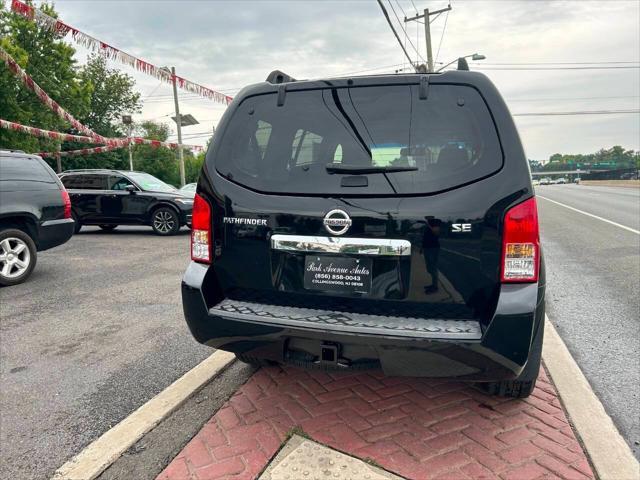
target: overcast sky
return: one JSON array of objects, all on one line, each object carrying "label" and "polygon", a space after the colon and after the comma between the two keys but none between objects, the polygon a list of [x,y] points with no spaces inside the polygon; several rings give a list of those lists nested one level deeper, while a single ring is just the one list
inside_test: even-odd
[{"label": "overcast sky", "polygon": [[[56,7],[63,21],[110,44],[157,65],[174,65],[179,75],[233,96],[243,85],[263,81],[271,70],[280,69],[298,78],[315,78],[372,69],[371,73],[393,72],[407,63],[375,0],[339,1],[151,1],[56,0]],[[452,0],[453,11],[432,21],[433,50],[439,63],[478,51],[488,59],[471,66],[487,74],[498,86],[514,114],[525,113],[640,109],[640,1],[506,1]],[[554,116],[515,116],[529,158],[545,159],[554,153],[586,153],[617,144],[640,151],[640,113],[623,114]],[[171,86],[117,63],[111,63],[134,77],[146,103],[136,120],[151,119],[170,122],[173,105]],[[184,128],[185,143],[203,144],[225,107],[183,91],[181,95],[181,113],[192,113],[202,124]],[[446,0],[390,0],[399,17],[415,15],[415,8],[436,10],[447,6]],[[423,25],[412,23],[406,26],[409,39],[425,58]],[[387,0],[383,0],[398,31],[405,38]],[[84,62],[88,51],[78,48],[78,62]],[[418,55],[407,40],[407,48],[414,58]],[[543,65],[520,65],[528,61]],[[566,62],[590,62],[581,65]]]}]

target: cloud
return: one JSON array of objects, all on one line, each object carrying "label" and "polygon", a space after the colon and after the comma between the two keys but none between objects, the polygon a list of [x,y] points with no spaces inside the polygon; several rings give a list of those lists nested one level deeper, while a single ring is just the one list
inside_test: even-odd
[{"label": "cloud", "polygon": [[[262,81],[272,69],[280,69],[300,78],[314,78],[407,62],[375,1],[59,1],[55,5],[63,20],[115,46],[159,65],[174,65],[180,74],[192,80],[232,94],[244,85]],[[496,83],[514,112],[618,109],[639,107],[639,69],[610,70],[512,71],[489,70],[497,63],[544,62],[640,61],[640,3],[633,1],[583,2],[569,1],[471,1],[455,0],[450,15],[443,14],[432,23],[433,50],[441,62],[478,51],[488,58],[478,65]],[[585,153],[607,145],[621,144],[628,148],[640,149],[640,115],[518,118],[517,123],[529,156],[542,159],[555,152]],[[127,71],[135,77],[144,96],[155,90],[140,118],[153,118],[172,113],[171,88],[135,71]],[[214,119],[190,128],[192,132],[209,132],[225,108],[185,94],[182,109],[203,119]],[[410,39],[425,56],[423,26],[413,23],[406,26]],[[416,13],[410,1],[391,2],[399,17]],[[418,8],[438,9],[447,6],[447,1],[414,1]],[[616,99],[596,97],[626,96]],[[396,19],[387,2],[391,18]],[[195,139],[203,144],[207,137]],[[80,58],[87,53],[79,49]]]}]

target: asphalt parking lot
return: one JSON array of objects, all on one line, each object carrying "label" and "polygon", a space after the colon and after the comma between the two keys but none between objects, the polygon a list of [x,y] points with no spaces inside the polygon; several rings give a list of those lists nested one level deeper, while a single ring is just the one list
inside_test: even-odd
[{"label": "asphalt parking lot", "polygon": [[96,227],[86,227],[65,245],[40,254],[37,266],[30,280],[22,285],[0,289],[0,412],[0,448],[2,455],[0,478],[21,479],[48,478],[57,468],[91,441],[212,353],[211,349],[197,344],[190,335],[183,319],[179,288],[181,276],[189,260],[189,230],[183,229],[178,236],[165,238],[154,235],[150,228],[121,227],[112,233],[104,233]]}]

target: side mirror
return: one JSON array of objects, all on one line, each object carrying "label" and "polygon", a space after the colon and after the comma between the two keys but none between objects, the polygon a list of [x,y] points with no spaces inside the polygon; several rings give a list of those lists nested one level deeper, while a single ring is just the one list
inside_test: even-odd
[{"label": "side mirror", "polygon": [[131,185],[127,185],[125,188],[125,190],[129,192],[131,194],[135,193],[137,190],[135,186]]}]

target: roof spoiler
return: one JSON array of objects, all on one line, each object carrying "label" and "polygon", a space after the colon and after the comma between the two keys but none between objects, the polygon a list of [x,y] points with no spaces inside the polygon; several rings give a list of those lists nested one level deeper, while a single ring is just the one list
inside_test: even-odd
[{"label": "roof spoiler", "polygon": [[267,76],[266,81],[273,84],[279,84],[291,82],[295,82],[297,80],[284,72],[278,70],[274,70]]}]

